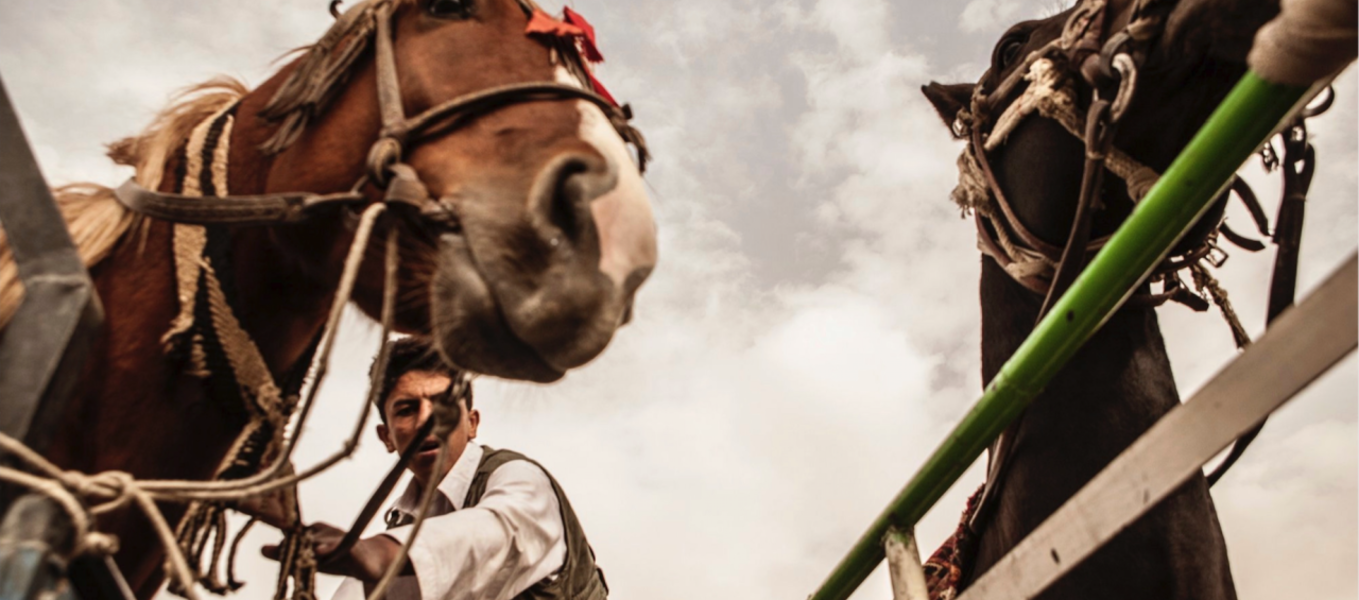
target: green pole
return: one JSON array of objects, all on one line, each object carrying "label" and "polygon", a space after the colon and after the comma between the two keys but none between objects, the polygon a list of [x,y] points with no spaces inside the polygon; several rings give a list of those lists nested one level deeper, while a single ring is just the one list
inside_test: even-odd
[{"label": "green pole", "polygon": [[1207,208],[1244,161],[1254,153],[1306,94],[1308,88],[1272,84],[1248,72],[1098,255],[988,385],[982,397],[864,533],[809,600],[845,600],[884,559],[883,540],[891,526],[908,531],[951,486],[1121,304]]}]

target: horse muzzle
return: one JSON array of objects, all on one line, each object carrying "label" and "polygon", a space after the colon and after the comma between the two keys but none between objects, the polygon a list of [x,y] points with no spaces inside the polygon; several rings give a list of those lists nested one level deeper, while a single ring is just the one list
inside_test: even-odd
[{"label": "horse muzzle", "polygon": [[520,211],[507,215],[504,202],[492,202],[469,191],[443,199],[456,210],[464,230],[440,236],[437,269],[431,291],[431,322],[436,342],[450,362],[470,371],[514,379],[550,382],[601,354],[616,330],[630,319],[634,295],[654,267],[657,256],[655,226],[640,178],[632,168],[619,169],[612,161],[592,152],[564,152],[549,160],[534,177]]}]

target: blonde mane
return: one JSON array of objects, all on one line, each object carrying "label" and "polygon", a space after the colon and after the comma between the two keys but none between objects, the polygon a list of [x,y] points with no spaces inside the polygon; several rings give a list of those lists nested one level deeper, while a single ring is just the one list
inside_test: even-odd
[{"label": "blonde mane", "polygon": [[[116,163],[135,167],[136,182],[150,189],[158,188],[164,173],[164,167],[171,154],[184,145],[195,126],[224,107],[244,96],[249,91],[241,81],[232,78],[220,77],[185,89],[176,95],[171,104],[160,112],[140,135],[115,142],[108,146],[108,156]],[[112,188],[92,183],[76,183],[53,188],[53,195],[64,218],[79,255],[87,268],[93,267],[109,255],[135,229],[144,229],[144,220],[117,201]],[[16,265],[4,234],[0,231],[0,330],[6,326],[22,301],[23,291]]]}]

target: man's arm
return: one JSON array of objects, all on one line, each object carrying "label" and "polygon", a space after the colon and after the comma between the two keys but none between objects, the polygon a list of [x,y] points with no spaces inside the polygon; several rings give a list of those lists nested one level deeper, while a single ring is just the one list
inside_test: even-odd
[{"label": "man's arm", "polygon": [[[565,561],[566,548],[559,504],[548,477],[538,466],[526,461],[511,461],[496,469],[488,479],[486,491],[477,506],[427,519],[410,550],[410,559],[424,600],[463,600],[512,597],[559,570]],[[407,526],[394,529],[378,537],[395,545],[404,541],[412,528]]]}]

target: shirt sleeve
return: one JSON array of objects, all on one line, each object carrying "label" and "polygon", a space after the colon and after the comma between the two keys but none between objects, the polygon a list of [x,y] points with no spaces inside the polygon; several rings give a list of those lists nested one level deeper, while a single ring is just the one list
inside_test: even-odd
[{"label": "shirt sleeve", "polygon": [[351,578],[345,578],[341,583],[331,598],[334,600],[365,600],[364,586],[359,580]]},{"label": "shirt sleeve", "polygon": [[[559,504],[548,477],[539,467],[527,461],[515,460],[500,466],[489,477],[485,493],[477,506],[434,517],[427,518],[409,553],[422,600],[511,599],[541,580],[559,572],[565,562],[566,548]],[[385,534],[403,544],[413,527],[406,526],[388,530]]]}]

